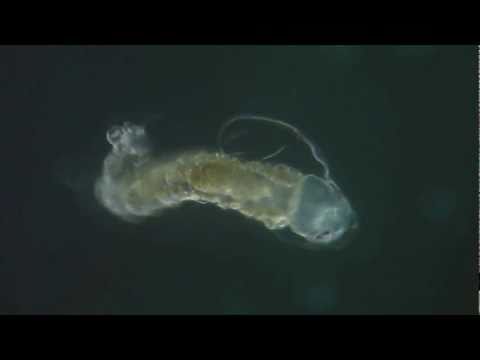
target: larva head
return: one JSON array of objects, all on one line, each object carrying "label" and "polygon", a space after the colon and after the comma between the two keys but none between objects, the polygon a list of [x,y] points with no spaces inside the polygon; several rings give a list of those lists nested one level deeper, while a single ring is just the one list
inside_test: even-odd
[{"label": "larva head", "polygon": [[355,213],[347,199],[335,183],[331,180],[325,180],[313,175],[306,175],[297,191],[295,200],[296,206],[291,216],[290,226],[291,230],[305,239],[308,245],[313,245],[336,246],[341,245],[347,232],[357,227],[357,218]]}]

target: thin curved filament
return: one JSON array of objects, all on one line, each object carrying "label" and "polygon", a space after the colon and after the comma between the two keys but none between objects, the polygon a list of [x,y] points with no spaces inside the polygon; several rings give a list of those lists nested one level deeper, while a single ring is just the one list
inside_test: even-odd
[{"label": "thin curved filament", "polygon": [[[219,148],[221,152],[225,153],[222,146],[223,140],[223,136],[227,128],[235,122],[242,120],[250,120],[270,123],[271,124],[288,129],[291,132],[300,140],[307,145],[314,159],[321,164],[324,170],[324,177],[326,181],[331,182],[330,171],[327,163],[321,156],[317,145],[300,130],[296,127],[290,124],[280,120],[260,115],[253,115],[245,114],[235,116],[227,120],[221,127],[218,133],[217,142]],[[276,151],[273,155],[268,156],[268,158],[278,154]]]}]

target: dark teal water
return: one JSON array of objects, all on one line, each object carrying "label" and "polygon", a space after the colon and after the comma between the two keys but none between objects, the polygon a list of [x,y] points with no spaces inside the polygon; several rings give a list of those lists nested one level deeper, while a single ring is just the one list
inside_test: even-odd
[{"label": "dark teal water", "polygon": [[[16,138],[6,138],[17,172],[8,185],[20,187],[21,198],[8,191],[3,198],[13,211],[3,220],[16,228],[2,241],[0,313],[228,314],[467,314],[477,310],[477,147],[477,50],[470,46],[185,46],[1,47],[0,62],[2,117],[21,131],[21,140],[29,144],[19,149]],[[185,206],[139,226],[121,223],[95,204],[90,188],[108,148],[103,136],[108,126],[125,120],[146,122],[155,136],[155,144],[159,153],[199,146],[215,146],[216,130],[226,118],[237,113],[260,113],[296,123],[318,142],[328,159],[333,173],[359,213],[360,227],[351,245],[339,251],[308,251],[282,242],[260,225],[235,214],[204,205]],[[275,142],[275,136],[257,136],[244,141],[245,151],[259,152]],[[289,154],[293,166],[314,170],[306,152]]]}]

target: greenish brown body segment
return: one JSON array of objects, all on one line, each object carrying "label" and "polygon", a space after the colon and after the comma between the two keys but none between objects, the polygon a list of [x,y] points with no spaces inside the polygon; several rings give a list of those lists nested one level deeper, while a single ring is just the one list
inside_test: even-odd
[{"label": "greenish brown body segment", "polygon": [[246,161],[224,154],[212,152],[201,151],[184,153],[163,161],[153,160],[138,168],[134,173],[128,189],[129,193],[128,198],[132,206],[154,200],[161,201],[173,206],[189,200],[212,203],[226,209],[234,209],[249,217],[254,218],[262,222],[270,229],[285,227],[288,223],[288,214],[291,209],[294,192],[303,177],[301,173],[285,165],[277,165],[252,161]]}]

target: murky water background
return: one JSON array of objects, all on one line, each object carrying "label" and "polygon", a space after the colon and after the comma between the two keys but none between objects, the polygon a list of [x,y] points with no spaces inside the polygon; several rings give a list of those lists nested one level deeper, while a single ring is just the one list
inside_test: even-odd
[{"label": "murky water background", "polygon": [[[1,242],[1,313],[230,314],[398,314],[467,313],[477,309],[477,272],[476,181],[477,176],[476,49],[466,46],[320,46],[60,47],[0,47],[2,118],[19,129],[29,146],[19,149],[14,138],[6,138],[15,172],[6,188],[20,187],[20,197],[9,191],[3,197],[11,210],[2,220],[16,229]],[[150,127],[159,153],[199,146],[215,147],[216,130],[225,119],[236,113],[259,113],[293,122],[317,141],[327,156],[334,175],[359,212],[360,226],[356,239],[342,251],[309,252],[282,242],[261,226],[234,213],[202,205],[185,206],[139,226],[119,222],[96,205],[90,188],[108,148],[103,135],[108,125],[126,120],[143,121]],[[245,142],[253,153],[277,145],[278,138],[257,133]],[[310,170],[312,162],[303,152],[287,154],[297,167]]]}]

